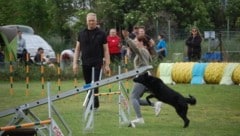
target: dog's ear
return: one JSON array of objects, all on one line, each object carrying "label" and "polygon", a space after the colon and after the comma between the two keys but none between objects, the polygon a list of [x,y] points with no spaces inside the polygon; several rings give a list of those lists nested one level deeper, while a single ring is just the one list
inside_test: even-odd
[{"label": "dog's ear", "polygon": [[148,72],[146,72],[143,74],[144,76],[145,77],[149,76]]}]

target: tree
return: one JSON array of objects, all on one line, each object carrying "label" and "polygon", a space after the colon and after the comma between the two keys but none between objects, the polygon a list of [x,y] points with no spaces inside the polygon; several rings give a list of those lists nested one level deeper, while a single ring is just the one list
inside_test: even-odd
[{"label": "tree", "polygon": [[70,29],[68,25],[67,26],[68,21],[74,14],[75,11],[76,13],[76,9],[77,8],[73,7],[77,5],[75,0],[48,0],[48,14],[50,19],[51,17],[51,26],[52,24],[51,31],[53,33],[57,33],[61,35],[62,37],[66,36],[69,37],[70,33]]},{"label": "tree", "polygon": [[15,1],[16,0],[5,1],[7,0],[0,0],[0,6],[1,4],[0,13],[1,13],[0,16],[0,25],[3,25],[12,24],[13,21],[14,23],[15,18],[15,14],[17,13],[15,8],[17,8],[13,6]]},{"label": "tree", "polygon": [[36,33],[43,34],[47,32],[50,27],[50,21],[48,17],[47,9],[46,4],[47,4],[45,0],[26,0],[22,1],[16,0],[16,4],[15,2],[17,12],[16,16],[16,23],[19,24],[23,24],[28,25],[33,27]]},{"label": "tree", "polygon": [[1,0],[0,3],[1,7],[0,12],[1,12],[0,17],[0,21],[1,25],[16,24],[21,24],[30,26],[34,28],[35,32],[40,33],[44,33],[48,30],[49,26],[49,22],[48,15],[46,11],[46,2],[43,0],[26,0],[22,1],[16,0],[4,1],[6,0]]},{"label": "tree", "polygon": [[239,20],[240,16],[240,7],[239,9],[240,5],[240,0],[228,0],[228,2],[226,6],[227,7],[226,12],[227,17],[228,17],[230,21],[229,25],[230,23],[230,27],[231,29],[238,28],[239,28],[240,22]]},{"label": "tree", "polygon": [[188,0],[183,1],[179,0],[160,0],[162,1],[154,0],[150,0],[152,1],[146,0],[133,1],[125,0],[95,0],[93,5],[94,9],[91,9],[100,15],[98,16],[103,19],[103,23],[106,27],[115,26],[122,28],[132,26],[136,24],[143,25],[147,26],[147,29],[152,30],[156,29],[155,27],[156,21],[161,22],[166,22],[170,20],[175,23],[177,27],[184,28],[194,24],[201,27],[207,27],[211,26],[211,22],[209,18],[209,15],[205,6],[202,0],[194,0],[196,1]]},{"label": "tree", "polygon": [[209,28],[221,29],[226,28],[226,19],[225,10],[223,5],[220,1],[212,0],[204,0],[205,5],[210,17],[210,21],[214,24]]},{"label": "tree", "polygon": [[[7,0],[0,0],[0,25],[13,24],[22,24],[32,26],[38,34],[57,34],[67,38],[72,37],[72,33],[80,30],[79,28],[85,27],[85,15],[90,11],[96,12],[98,15],[99,22],[102,28],[106,30],[112,27],[116,27],[117,29],[132,28],[134,24],[140,25],[144,25],[149,33],[153,33],[158,29],[163,30],[167,28],[167,22],[171,21],[171,27],[175,29],[180,28],[187,28],[196,24],[201,29],[207,29],[212,28],[221,29],[226,28],[227,23],[227,19],[229,19],[230,28],[233,29],[239,26],[240,8],[240,0],[183,0],[138,0],[73,0]],[[69,19],[79,20],[77,24],[73,26],[69,25]],[[88,8],[85,4],[90,2],[90,6]]]}]

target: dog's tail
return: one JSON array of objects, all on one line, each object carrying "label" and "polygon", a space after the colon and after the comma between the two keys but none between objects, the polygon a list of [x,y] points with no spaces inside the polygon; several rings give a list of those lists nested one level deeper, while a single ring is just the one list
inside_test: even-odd
[{"label": "dog's tail", "polygon": [[188,104],[189,103],[191,105],[195,105],[197,102],[196,98],[193,96],[189,95],[189,98],[185,98]]}]

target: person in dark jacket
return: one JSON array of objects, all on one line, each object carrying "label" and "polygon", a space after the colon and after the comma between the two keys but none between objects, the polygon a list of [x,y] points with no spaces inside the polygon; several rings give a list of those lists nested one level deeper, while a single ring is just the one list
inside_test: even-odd
[{"label": "person in dark jacket", "polygon": [[202,40],[201,35],[199,31],[195,26],[193,29],[192,27],[191,34],[186,41],[187,51],[188,60],[191,61],[199,61],[201,58],[201,44]]},{"label": "person in dark jacket", "polygon": [[[100,79],[101,69],[102,69],[104,73],[109,74],[110,72],[110,66],[109,68],[110,62],[110,56],[107,43],[107,36],[104,31],[101,30],[97,25],[97,15],[94,13],[88,13],[86,18],[87,28],[79,32],[78,37],[75,48],[74,56],[73,61],[73,70],[74,74],[78,74],[78,60],[81,52],[82,71],[84,79],[86,84],[88,84],[92,82],[92,68],[94,68],[94,81],[99,81]],[[94,109],[96,110],[98,109],[100,105],[99,101],[98,96],[94,96]],[[95,87],[94,91],[95,95],[99,93],[99,89]]]}]

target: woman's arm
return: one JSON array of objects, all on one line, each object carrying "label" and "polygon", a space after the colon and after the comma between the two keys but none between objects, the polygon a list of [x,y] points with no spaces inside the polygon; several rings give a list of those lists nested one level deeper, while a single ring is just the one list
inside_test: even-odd
[{"label": "woman's arm", "polygon": [[186,41],[186,45],[191,47],[192,45],[192,37],[189,37]]},{"label": "woman's arm", "polygon": [[129,32],[125,30],[122,30],[122,34],[127,44],[132,50],[133,52],[139,55],[141,55],[139,50],[136,46],[133,40],[129,38]]},{"label": "woman's arm", "polygon": [[127,44],[132,50],[132,51],[140,56],[141,55],[139,50],[136,46],[133,40],[128,37],[126,37],[125,40]]},{"label": "woman's arm", "polygon": [[74,74],[77,74],[78,72],[78,61],[80,53],[80,43],[78,40],[76,43],[73,59],[73,70]]}]

